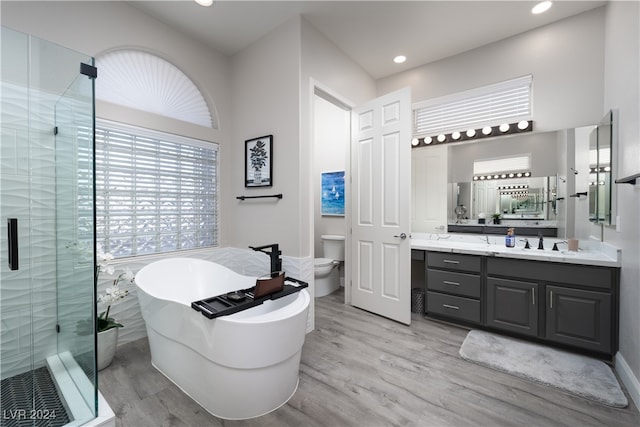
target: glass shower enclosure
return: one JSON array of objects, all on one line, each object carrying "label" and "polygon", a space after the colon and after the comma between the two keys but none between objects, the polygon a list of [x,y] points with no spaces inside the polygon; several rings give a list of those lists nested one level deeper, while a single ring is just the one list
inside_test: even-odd
[{"label": "glass shower enclosure", "polygon": [[0,224],[5,228],[0,235],[0,356],[1,426],[44,426],[83,425],[97,416],[97,388],[95,318],[94,153],[94,85],[95,71],[93,58],[41,39],[1,27],[0,116]]}]

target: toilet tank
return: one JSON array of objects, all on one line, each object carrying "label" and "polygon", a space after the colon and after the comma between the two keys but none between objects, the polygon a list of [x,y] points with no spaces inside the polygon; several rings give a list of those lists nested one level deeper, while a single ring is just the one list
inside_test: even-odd
[{"label": "toilet tank", "polygon": [[338,261],[344,261],[345,247],[344,240],[345,242],[345,236],[341,235],[320,235],[323,242],[323,257],[326,258]]}]

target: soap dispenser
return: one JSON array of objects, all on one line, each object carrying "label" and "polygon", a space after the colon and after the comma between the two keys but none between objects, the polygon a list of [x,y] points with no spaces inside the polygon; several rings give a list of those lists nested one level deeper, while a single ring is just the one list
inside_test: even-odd
[{"label": "soap dispenser", "polygon": [[508,247],[515,247],[515,240],[516,242],[515,232],[514,228],[509,228],[507,232],[507,234],[505,238],[505,246]]}]

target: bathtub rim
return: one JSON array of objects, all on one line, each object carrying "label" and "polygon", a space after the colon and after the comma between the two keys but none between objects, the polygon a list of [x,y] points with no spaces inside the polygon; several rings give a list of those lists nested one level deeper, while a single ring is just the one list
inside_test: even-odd
[{"label": "bathtub rim", "polygon": [[[244,324],[250,324],[278,322],[297,315],[308,307],[312,301],[307,287],[297,292],[294,299],[291,294],[281,298],[284,299],[292,299],[287,304],[283,305],[272,311],[259,313],[254,316],[243,316],[244,310],[237,313],[217,317],[209,320],[216,320],[233,323]],[[259,276],[248,276],[242,275],[219,263],[212,261],[189,257],[181,256],[177,257],[166,258],[154,261],[141,268],[136,275],[135,279],[136,291],[141,290],[150,297],[160,300],[182,305],[191,309],[195,312],[196,310],[191,308],[191,302],[180,301],[159,296],[151,291],[148,286],[141,286],[138,282],[138,278],[141,272],[155,264],[161,264],[179,261],[187,261],[202,265],[213,264],[225,270],[236,277],[250,279],[250,282],[254,282]],[[273,314],[288,308],[284,316],[277,316]],[[256,309],[263,305],[260,305],[246,310]],[[229,290],[228,292],[245,288],[241,287],[242,288]],[[265,300],[272,301],[277,304],[276,300]]]}]

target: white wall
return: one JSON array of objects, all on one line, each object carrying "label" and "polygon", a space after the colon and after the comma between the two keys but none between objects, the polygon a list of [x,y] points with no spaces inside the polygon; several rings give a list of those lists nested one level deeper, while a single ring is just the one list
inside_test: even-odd
[{"label": "white wall", "polygon": [[533,73],[533,114],[535,131],[551,131],[597,123],[602,115],[601,107],[603,96],[604,8],[599,8],[501,41],[382,79],[377,82],[377,90],[380,94],[411,85],[413,103],[474,88]]},{"label": "white wall", "polygon": [[313,149],[314,157],[312,178],[314,190],[314,258],[324,257],[322,246],[321,235],[330,234],[345,235],[346,231],[345,216],[323,216],[321,212],[321,200],[322,196],[321,179],[321,172],[345,171],[348,150],[350,145],[350,112],[316,95],[314,99],[314,117],[313,126],[314,130]]},{"label": "white wall", "polygon": [[[307,21],[302,18],[302,52],[300,121],[301,119],[301,171],[313,171],[315,166],[313,148],[314,131],[313,127],[315,88],[319,88],[324,92],[334,97],[347,108],[364,103],[375,97],[375,81],[357,64]],[[309,255],[314,257],[313,251],[315,238],[314,228],[315,210],[319,199],[314,198],[314,183],[317,178],[317,173],[301,173],[301,179],[303,191],[302,203],[303,215],[303,230],[307,230],[307,234],[299,237],[304,241],[308,243]],[[345,169],[348,174],[348,164],[345,164]],[[346,203],[350,202],[347,197]]]},{"label": "white wall", "polygon": [[[231,164],[234,171],[228,186],[232,190],[224,196],[224,203],[229,204],[233,222],[221,223],[222,227],[230,227],[231,245],[238,247],[257,246],[279,242],[283,255],[298,256],[309,251],[301,245],[300,176],[300,97],[300,18],[293,18],[232,58],[232,149]],[[273,134],[273,186],[264,188],[244,188],[244,168],[245,140]],[[236,200],[236,196],[268,195],[283,193],[283,199],[259,199],[242,201]]]},{"label": "white wall", "polygon": [[[610,1],[607,6],[605,44],[605,76],[604,85],[605,91],[602,115],[610,109],[617,109],[619,114],[617,134],[618,134],[618,178],[640,173],[640,30],[640,2]],[[622,263],[620,290],[620,345],[619,356],[616,360],[616,368],[638,407],[640,403],[640,330],[640,285],[640,222],[637,217],[640,210],[640,182],[634,186],[627,184],[616,185],[619,220],[619,232],[614,228],[606,228],[604,240],[622,249]]]}]

